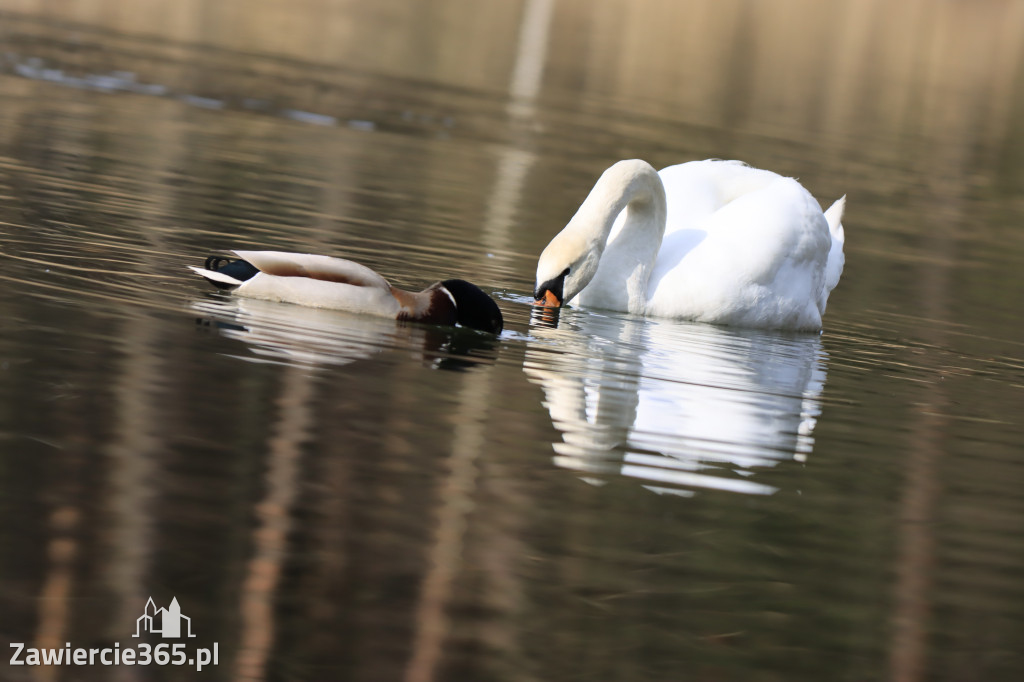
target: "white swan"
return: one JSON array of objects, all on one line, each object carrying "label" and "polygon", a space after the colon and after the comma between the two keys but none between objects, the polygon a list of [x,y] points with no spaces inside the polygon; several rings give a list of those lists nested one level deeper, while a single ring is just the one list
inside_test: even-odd
[{"label": "white swan", "polygon": [[538,263],[535,294],[536,304],[557,306],[572,302],[584,306],[652,316],[767,329],[819,330],[829,294],[838,282],[844,265],[842,219],[845,195],[823,213],[815,198],[795,180],[734,161],[704,160],[675,165],[657,172],[644,160],[620,161],[605,171],[569,223],[544,249]]}]

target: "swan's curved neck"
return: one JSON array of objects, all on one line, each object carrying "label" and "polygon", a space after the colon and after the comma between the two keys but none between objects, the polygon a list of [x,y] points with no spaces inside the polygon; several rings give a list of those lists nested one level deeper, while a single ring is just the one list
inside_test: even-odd
[{"label": "swan's curved neck", "polygon": [[601,256],[595,275],[578,296],[579,303],[642,314],[645,308],[648,281],[664,235],[667,209],[664,186],[656,171],[647,163],[639,161],[623,161],[612,166],[600,178],[570,224],[576,223],[589,232],[593,247]]}]

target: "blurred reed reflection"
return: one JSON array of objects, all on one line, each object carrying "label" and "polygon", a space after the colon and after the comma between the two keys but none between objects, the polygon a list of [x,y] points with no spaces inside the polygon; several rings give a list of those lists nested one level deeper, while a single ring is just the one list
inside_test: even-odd
[{"label": "blurred reed reflection", "polygon": [[[205,110],[240,107],[314,124],[441,129],[455,127],[493,136],[493,123],[466,115],[457,104],[468,93],[507,93],[517,100],[546,102],[548,115],[608,107],[621,115],[590,131],[597,137],[632,121],[634,134],[646,138],[644,115],[804,141],[810,136],[837,139],[854,137],[880,153],[892,152],[892,135],[955,136],[966,150],[971,139],[994,145],[1014,138],[1020,91],[1019,67],[1024,51],[1024,4],[1017,2],[954,3],[931,0],[909,0],[900,4],[855,0],[785,0],[756,4],[745,0],[631,1],[533,0],[497,3],[315,0],[301,10],[282,0],[153,2],[129,12],[122,0],[21,0],[13,7],[24,14],[4,14],[3,35],[10,46],[0,70],[80,88],[174,97]],[[376,100],[381,76],[402,80],[420,109],[396,110]],[[280,61],[237,65],[234,53],[267,55]],[[288,77],[281,58],[307,62],[303,77]],[[421,89],[422,81],[458,87],[439,96]],[[344,66],[337,74],[323,68]]]},{"label": "blurred reed reflection", "polygon": [[740,330],[606,314],[538,310],[534,317],[523,367],[529,380],[543,387],[546,407],[563,440],[554,444],[556,465],[584,473],[593,482],[603,481],[595,476],[615,474],[637,479],[652,492],[692,495],[695,489],[708,488],[748,494],[772,494],[778,488],[752,480],[759,471],[785,461],[806,462],[814,443],[812,434],[821,410],[820,401],[826,378],[826,357],[818,335],[791,335]]}]

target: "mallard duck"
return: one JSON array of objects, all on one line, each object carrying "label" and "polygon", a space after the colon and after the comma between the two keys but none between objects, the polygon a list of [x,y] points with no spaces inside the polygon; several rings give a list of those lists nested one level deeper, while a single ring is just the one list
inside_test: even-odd
[{"label": "mallard duck", "polygon": [[461,279],[451,279],[435,283],[420,292],[410,292],[391,286],[386,279],[369,268],[349,260],[320,255],[270,251],[232,251],[236,259],[214,256],[207,257],[204,267],[187,266],[215,286],[239,296],[325,308],[439,325],[458,325],[495,334],[502,332],[503,319],[500,309],[490,296],[474,285]]}]

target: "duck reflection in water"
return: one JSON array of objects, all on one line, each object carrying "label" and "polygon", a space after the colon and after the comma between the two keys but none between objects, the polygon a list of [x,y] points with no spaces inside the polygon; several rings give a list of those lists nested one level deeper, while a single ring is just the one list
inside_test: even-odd
[{"label": "duck reflection in water", "polygon": [[526,376],[544,390],[544,404],[563,440],[553,444],[556,465],[583,473],[585,480],[599,485],[611,474],[639,480],[650,491],[688,496],[707,488],[747,494],[772,494],[779,488],[755,480],[758,472],[784,461],[805,462],[814,447],[812,433],[821,410],[820,399],[826,377],[826,357],[818,335],[755,331],[603,313],[538,308],[534,311],[524,365]]},{"label": "duck reflection in water", "polygon": [[192,302],[190,308],[199,315],[197,323],[218,329],[223,336],[244,342],[252,355],[237,356],[248,361],[308,366],[343,365],[370,358],[387,350],[416,350],[426,366],[436,369],[461,371],[493,362],[498,337],[470,329],[412,324],[395,324],[394,320],[339,311],[305,307],[255,299],[227,298],[217,294],[210,294]]}]

